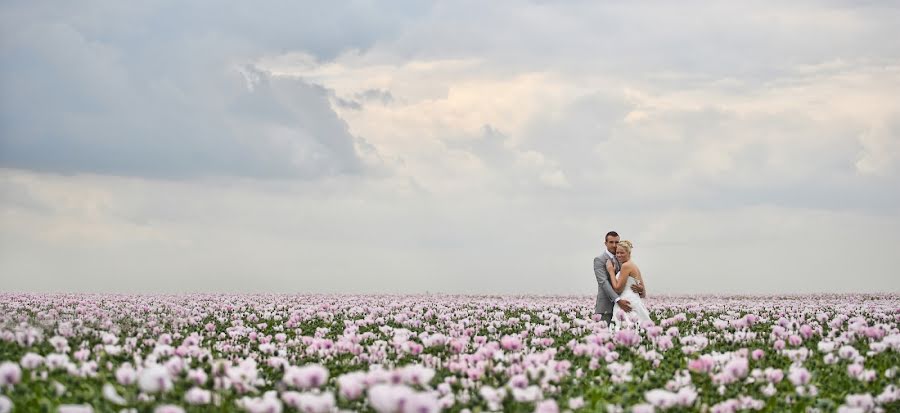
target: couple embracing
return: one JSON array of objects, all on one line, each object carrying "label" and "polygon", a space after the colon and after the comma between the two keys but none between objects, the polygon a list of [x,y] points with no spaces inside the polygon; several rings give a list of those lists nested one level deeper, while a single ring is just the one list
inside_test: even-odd
[{"label": "couple embracing", "polygon": [[620,236],[614,231],[610,231],[605,238],[605,251],[599,256],[594,258],[594,271],[598,286],[598,293],[595,306],[595,314],[601,314],[601,319],[607,322],[614,321],[618,324],[627,318],[636,318],[638,322],[651,320],[648,311],[641,300],[645,295],[645,287],[640,270],[631,259],[631,254],[634,247],[629,240],[620,240]]}]

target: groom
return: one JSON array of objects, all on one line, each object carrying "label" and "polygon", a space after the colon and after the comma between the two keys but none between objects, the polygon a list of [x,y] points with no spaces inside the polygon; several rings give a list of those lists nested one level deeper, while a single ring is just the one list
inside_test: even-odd
[{"label": "groom", "polygon": [[[620,299],[618,295],[610,284],[611,276],[615,276],[615,274],[609,274],[605,264],[612,259],[616,272],[621,271],[621,265],[615,256],[616,248],[621,237],[615,231],[611,231],[606,234],[605,241],[606,250],[599,256],[594,258],[594,269],[595,275],[598,285],[598,293],[595,306],[595,314],[600,314],[602,319],[608,323],[611,322],[614,305],[619,305],[620,308],[626,312],[630,312],[631,308],[630,303],[624,299]],[[644,296],[644,290],[643,285],[632,285],[632,290],[643,298]]]}]

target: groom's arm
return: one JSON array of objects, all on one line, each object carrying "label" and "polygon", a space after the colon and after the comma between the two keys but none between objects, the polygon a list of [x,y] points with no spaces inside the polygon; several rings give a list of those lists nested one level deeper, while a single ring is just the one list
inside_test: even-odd
[{"label": "groom's arm", "polygon": [[606,272],[605,261],[600,257],[595,257],[594,262],[594,267],[595,275],[599,287],[604,290],[611,303],[615,304],[615,303],[619,296],[614,290],[608,281],[608,275]]}]

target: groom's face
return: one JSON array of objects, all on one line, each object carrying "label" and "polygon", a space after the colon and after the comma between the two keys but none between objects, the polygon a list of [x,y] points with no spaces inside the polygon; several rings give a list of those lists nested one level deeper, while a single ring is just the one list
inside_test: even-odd
[{"label": "groom's face", "polygon": [[609,252],[615,254],[620,238],[621,237],[615,236],[617,237],[610,236],[606,238],[606,246]]}]

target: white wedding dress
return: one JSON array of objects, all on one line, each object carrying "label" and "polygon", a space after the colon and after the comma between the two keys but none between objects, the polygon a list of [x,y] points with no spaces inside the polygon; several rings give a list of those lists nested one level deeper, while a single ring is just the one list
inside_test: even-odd
[{"label": "white wedding dress", "polygon": [[[629,276],[620,298],[628,301],[631,307],[631,312],[626,313],[620,308],[618,304],[614,304],[612,319],[613,323],[617,325],[623,322],[621,320],[635,319],[638,323],[651,320],[649,313],[639,295],[632,291],[631,287],[635,284],[636,279]],[[615,278],[619,279],[621,273],[617,273]]]}]

